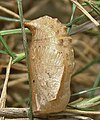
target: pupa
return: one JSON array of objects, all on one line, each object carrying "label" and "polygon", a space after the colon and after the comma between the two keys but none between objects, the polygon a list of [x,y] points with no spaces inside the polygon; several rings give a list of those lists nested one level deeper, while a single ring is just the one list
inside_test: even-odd
[{"label": "pupa", "polygon": [[74,54],[73,49],[71,43],[71,37],[67,35],[66,30],[66,26],[60,22],[57,18],[53,18],[48,16],[44,16],[30,22],[25,22],[25,27],[29,28],[32,34],[32,40],[30,40],[28,44],[29,54],[29,59],[28,57],[29,64],[30,80],[32,87],[32,107],[33,113],[39,114],[43,114],[59,112],[65,110],[70,98],[70,86],[71,76],[73,71],[74,65]]}]

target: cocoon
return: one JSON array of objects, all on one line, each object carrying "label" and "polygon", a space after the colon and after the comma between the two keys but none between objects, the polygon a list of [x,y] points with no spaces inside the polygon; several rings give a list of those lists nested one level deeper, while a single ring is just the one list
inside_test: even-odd
[{"label": "cocoon", "polygon": [[33,113],[40,114],[59,112],[63,111],[66,107],[69,101],[70,97],[70,86],[71,76],[74,66],[74,54],[73,49],[71,45],[71,37],[68,36],[66,32],[66,26],[61,23],[58,19],[49,17],[50,16],[44,16],[30,22],[26,22],[24,27],[28,27],[32,33],[32,40],[29,40],[29,47],[28,45],[29,53],[29,65],[30,79],[32,86],[32,105]]}]

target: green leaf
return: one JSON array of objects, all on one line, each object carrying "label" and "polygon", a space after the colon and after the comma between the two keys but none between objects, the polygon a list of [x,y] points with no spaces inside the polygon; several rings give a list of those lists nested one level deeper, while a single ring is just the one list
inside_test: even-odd
[{"label": "green leaf", "polygon": [[0,34],[0,41],[3,45],[5,49],[8,54],[9,55],[14,58],[16,56],[15,53],[11,52],[10,48],[8,46],[5,41]]}]

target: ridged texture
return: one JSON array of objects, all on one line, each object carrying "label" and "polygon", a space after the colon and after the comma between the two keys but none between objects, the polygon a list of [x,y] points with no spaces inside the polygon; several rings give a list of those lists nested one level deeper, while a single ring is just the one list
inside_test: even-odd
[{"label": "ridged texture", "polygon": [[29,62],[30,78],[32,86],[32,104],[33,112],[38,114],[47,113],[51,113],[63,111],[68,103],[70,98],[70,84],[71,76],[74,66],[74,55],[73,50],[71,44],[71,39],[68,35],[67,37],[66,28],[66,27],[57,20],[47,16],[45,16],[38,19],[32,21],[28,23],[25,23],[25,26],[29,28],[31,30],[32,34],[32,39],[33,40],[29,41]]}]

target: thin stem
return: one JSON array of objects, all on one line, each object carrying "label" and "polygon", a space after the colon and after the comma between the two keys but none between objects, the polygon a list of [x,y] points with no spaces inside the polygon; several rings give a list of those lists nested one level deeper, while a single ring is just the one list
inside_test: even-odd
[{"label": "thin stem", "polygon": [[16,56],[10,49],[3,38],[2,37],[0,34],[0,41],[3,45],[7,53],[13,58]]},{"label": "thin stem", "polygon": [[[9,63],[7,67],[5,81],[4,82],[3,89],[1,94],[0,103],[0,108],[5,108],[6,101],[7,97],[7,91],[8,81],[10,73],[11,64],[12,60],[12,57],[10,57]],[[0,119],[3,120],[4,120],[4,117],[1,117]]]},{"label": "thin stem", "polygon": [[72,77],[76,76],[76,75],[81,73],[86,70],[90,67],[96,63],[100,61],[100,56],[97,56],[95,59],[90,62],[85,66],[79,70],[75,73],[74,73]]},{"label": "thin stem", "polygon": [[[1,16],[0,15],[0,20],[4,21],[15,22],[20,22],[20,20],[18,19],[12,18]],[[24,20],[27,21],[31,21],[29,20]]]},{"label": "thin stem", "polygon": [[[95,81],[93,87],[94,88],[98,86],[100,82],[100,72],[99,72]],[[95,93],[95,91],[91,91],[91,97],[93,97]]]},{"label": "thin stem", "polygon": [[12,62],[12,64],[18,63],[19,62],[23,60],[24,58],[25,60],[25,53],[19,53],[21,54],[17,54],[16,57]]},{"label": "thin stem", "polygon": [[7,52],[3,50],[0,50],[0,54],[7,54]]},{"label": "thin stem", "polygon": [[72,25],[72,23],[74,16],[76,8],[76,6],[73,2],[72,11],[72,13],[70,21],[70,25],[67,31],[69,33],[71,29]]},{"label": "thin stem", "polygon": [[100,11],[98,7],[95,7],[97,6],[92,3],[87,1],[85,1],[88,6],[90,6],[100,17]]},{"label": "thin stem", "polygon": [[75,5],[76,3],[76,5],[88,18],[97,26],[99,26],[99,23],[86,11],[77,1],[73,0],[71,0]]},{"label": "thin stem", "polygon": [[[77,23],[78,22],[83,22],[87,19],[85,15],[83,13],[82,15],[72,20],[72,22],[67,23],[66,26],[69,27],[73,24]],[[92,13],[94,11],[92,10],[88,13]]]},{"label": "thin stem", "polygon": [[0,20],[4,21],[15,22],[19,22],[21,20],[17,19],[11,18],[8,17],[0,16]]},{"label": "thin stem", "polygon": [[[95,5],[100,6],[100,2],[98,1],[92,1]],[[86,2],[85,2],[81,5],[83,6],[87,6]]]},{"label": "thin stem", "polygon": [[75,96],[84,94],[88,92],[94,91],[100,89],[100,87],[96,87],[94,88],[93,88],[79,92],[73,94],[70,96]]},{"label": "thin stem", "polygon": [[[29,68],[28,65],[28,45],[25,31],[24,24],[23,13],[22,4],[22,0],[17,0],[19,12],[20,19],[22,31],[23,39],[23,44],[26,58],[27,70]],[[33,120],[32,109],[32,90],[31,92],[32,88],[31,84],[30,81],[29,69],[28,71],[29,82],[30,88],[30,109],[29,113],[30,115],[30,120]]]},{"label": "thin stem", "polygon": [[[9,35],[22,33],[22,32],[21,28],[17,29],[7,30],[4,30],[0,31],[0,35],[4,36],[5,35]],[[26,28],[25,27],[25,32],[30,33],[30,31]]]},{"label": "thin stem", "polygon": [[19,18],[19,15],[18,15],[14,12],[2,6],[0,6],[0,10],[1,10],[17,18]]}]

